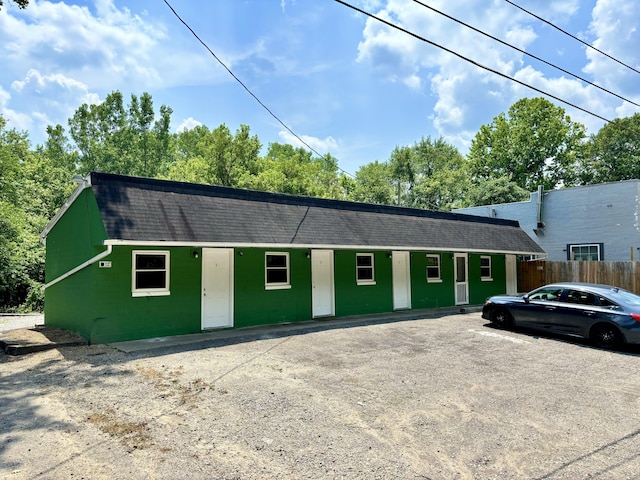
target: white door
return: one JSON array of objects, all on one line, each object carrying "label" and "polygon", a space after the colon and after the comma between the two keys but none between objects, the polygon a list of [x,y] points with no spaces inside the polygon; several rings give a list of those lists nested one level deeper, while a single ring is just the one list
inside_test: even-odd
[{"label": "white door", "polygon": [[233,326],[233,249],[215,248],[203,248],[202,253],[202,306],[201,329],[229,327]]},{"label": "white door", "polygon": [[513,295],[517,294],[518,287],[517,286],[517,276],[518,278],[516,255],[505,255],[506,281],[506,294]]},{"label": "white door", "polygon": [[454,256],[455,280],[455,301],[456,305],[465,304],[469,304],[468,266],[467,268],[467,253],[455,253]]},{"label": "white door", "polygon": [[311,257],[312,295],[312,317],[334,316],[334,281],[333,250],[311,250]]},{"label": "white door", "polygon": [[394,310],[405,309],[411,309],[411,293],[410,270],[410,256],[409,252],[403,251],[392,251],[392,266],[393,288],[393,306]]}]

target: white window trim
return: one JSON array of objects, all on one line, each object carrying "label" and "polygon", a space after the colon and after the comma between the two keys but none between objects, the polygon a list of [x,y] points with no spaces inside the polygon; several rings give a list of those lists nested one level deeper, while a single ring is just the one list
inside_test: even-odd
[{"label": "white window trim", "polygon": [[[270,290],[291,289],[290,268],[290,256],[289,252],[265,252],[265,264],[264,262],[265,270],[265,290]],[[276,256],[286,256],[286,264],[287,282],[273,283],[267,283],[267,273],[268,269],[267,264],[267,258],[269,255]],[[270,267],[275,268],[282,269],[282,267]]]},{"label": "white window trim", "polygon": [[573,249],[577,247],[577,248],[586,247],[596,247],[597,251],[598,260],[599,262],[602,258],[601,249],[601,245],[596,243],[592,243],[588,244],[570,244],[569,246],[570,256],[571,260],[574,260],[575,256],[574,255]]},{"label": "white window trim", "polygon": [[[166,250],[132,250],[132,281],[131,281],[132,297],[164,296],[170,295],[170,252]],[[139,289],[135,287],[136,283],[136,256],[140,254],[163,255],[165,256],[165,288],[153,288]]]},{"label": "white window trim", "polygon": [[[356,281],[357,285],[376,285],[375,274],[375,258],[373,253],[356,253]],[[364,257],[367,256],[371,258],[372,280],[358,280],[358,272],[359,268],[357,260],[360,256]],[[362,267],[365,268],[370,268],[368,267]]]},{"label": "white window trim", "polygon": [[430,278],[428,275],[429,265],[427,265],[425,273],[426,277],[427,283],[442,283],[441,262],[441,255],[439,254],[426,254],[426,258],[437,258],[438,263],[437,267],[438,271],[438,277],[436,278]]},{"label": "white window trim", "polygon": [[[492,257],[490,256],[481,256],[480,259],[481,279],[481,281],[493,281],[492,272],[493,274],[492,265]],[[489,276],[484,276],[482,275],[482,271],[483,267],[482,262],[483,259],[488,259],[489,263],[488,267],[489,269]]]}]

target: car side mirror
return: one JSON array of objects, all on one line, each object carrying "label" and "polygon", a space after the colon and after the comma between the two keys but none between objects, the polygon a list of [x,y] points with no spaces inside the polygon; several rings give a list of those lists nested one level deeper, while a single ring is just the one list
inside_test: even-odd
[{"label": "car side mirror", "polygon": [[529,296],[530,295],[527,294],[523,295],[523,299],[525,303],[529,303],[530,301]]}]

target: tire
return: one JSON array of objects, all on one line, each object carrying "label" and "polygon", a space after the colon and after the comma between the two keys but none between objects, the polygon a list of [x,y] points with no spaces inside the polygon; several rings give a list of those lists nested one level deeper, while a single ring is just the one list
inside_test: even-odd
[{"label": "tire", "polygon": [[615,326],[608,324],[598,324],[593,326],[590,333],[590,338],[592,342],[596,347],[610,350],[620,348],[624,341],[623,337],[619,330]]},{"label": "tire", "polygon": [[493,310],[491,314],[491,321],[497,328],[506,329],[513,327],[513,319],[510,313],[507,309],[502,307],[498,307]]}]

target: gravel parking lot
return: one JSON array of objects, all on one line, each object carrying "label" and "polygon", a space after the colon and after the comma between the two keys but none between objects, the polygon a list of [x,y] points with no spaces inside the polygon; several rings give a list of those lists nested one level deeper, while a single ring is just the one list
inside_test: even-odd
[{"label": "gravel parking lot", "polygon": [[493,329],[476,312],[429,319],[375,324],[334,329],[328,320],[326,329],[292,335],[261,333],[251,341],[235,339],[219,343],[127,354],[107,346],[71,347],[18,357],[0,355],[0,478],[168,479],[348,478],[377,479],[612,479],[639,478],[640,466],[640,348],[612,352],[595,349],[582,342]]}]

